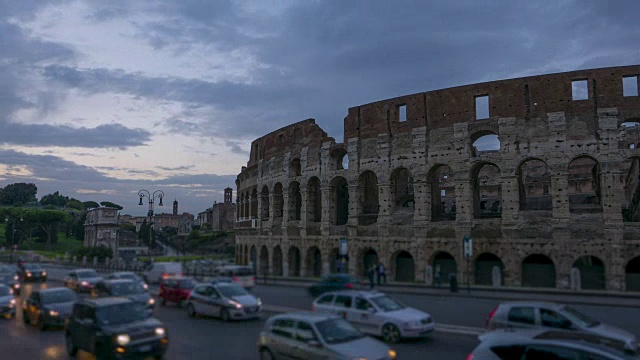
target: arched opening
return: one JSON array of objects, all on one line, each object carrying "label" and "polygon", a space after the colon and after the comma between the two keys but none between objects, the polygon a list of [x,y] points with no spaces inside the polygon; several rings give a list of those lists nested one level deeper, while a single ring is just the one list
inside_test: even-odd
[{"label": "arched opening", "polygon": [[452,274],[457,276],[457,264],[455,259],[449,252],[439,251],[434,257],[432,263],[432,268],[434,279],[435,280],[439,278],[441,282],[448,282],[449,278]]},{"label": "arched opening", "polygon": [[640,255],[630,260],[627,264],[625,269],[626,291],[640,291]]},{"label": "arched opening", "polygon": [[534,210],[552,210],[552,197],[550,192],[551,184],[551,173],[549,168],[544,161],[536,159],[531,159],[522,163],[519,169],[518,179],[519,181],[519,199],[521,211]]},{"label": "arched opening", "polygon": [[533,287],[556,288],[556,273],[553,261],[547,256],[540,254],[532,254],[525,258],[522,263],[522,287]]},{"label": "arched opening", "polygon": [[294,246],[289,248],[288,255],[288,276],[299,277],[300,275],[300,252],[298,248]]},{"label": "arched opening", "polygon": [[361,275],[365,277],[367,276],[368,272],[368,271],[372,266],[376,266],[379,264],[379,260],[377,252],[373,249],[368,249],[363,253],[362,262]]},{"label": "arched opening", "polygon": [[331,223],[337,225],[343,225],[347,223],[349,214],[349,194],[347,182],[344,177],[337,177],[331,180],[331,187],[332,189],[330,203],[330,209]]},{"label": "arched opening", "polygon": [[257,272],[257,250],[255,245],[253,245],[252,247],[251,245],[250,256],[250,263],[253,269],[254,273]]},{"label": "arched opening", "polygon": [[245,219],[249,219],[250,217],[250,195],[248,191],[244,193],[243,198],[243,216]]},{"label": "arched opening", "polygon": [[569,164],[568,173],[569,171],[568,187],[568,191],[570,207],[570,212],[580,214],[601,212],[601,197],[600,174],[600,167],[598,162],[594,158],[583,156],[575,159]]},{"label": "arched opening", "polygon": [[474,205],[474,215],[476,219],[487,218],[501,218],[502,206],[502,199],[501,178],[500,169],[495,165],[491,163],[481,163],[472,170],[471,182],[472,181]]},{"label": "arched opening", "polygon": [[331,151],[330,158],[331,156],[330,170],[339,170],[348,169],[348,157],[346,149],[342,148],[338,148]]},{"label": "arched opening", "polygon": [[580,273],[581,289],[586,290],[603,290],[606,288],[605,283],[605,270],[604,263],[598,258],[594,256],[582,256],[574,262],[573,267],[578,269]]},{"label": "arched opening", "polygon": [[318,247],[313,246],[307,250],[306,259],[306,268],[307,276],[318,277],[322,276],[322,258],[321,253]]},{"label": "arched opening", "polygon": [[283,217],[283,208],[284,204],[283,193],[283,188],[281,183],[276,183],[274,187],[273,203],[273,218],[277,219]]},{"label": "arched opening", "polygon": [[640,122],[632,120],[625,121],[620,124],[620,131],[619,138],[623,144],[621,145],[623,149],[636,149],[639,142],[640,144]]},{"label": "arched opening", "polygon": [[395,264],[395,280],[403,282],[413,282],[415,279],[415,265],[414,260],[412,256],[409,252],[405,251],[400,251],[395,257],[394,266]]},{"label": "arched opening", "polygon": [[620,181],[624,191],[624,201],[622,204],[622,216],[624,222],[640,222],[640,157],[632,157],[625,159],[620,165]]},{"label": "arched opening", "polygon": [[270,203],[269,196],[269,190],[267,186],[266,185],[262,187],[261,196],[261,205],[260,218],[264,220],[268,220],[269,218],[269,207]]},{"label": "arched opening", "polygon": [[289,217],[288,221],[296,221],[301,219],[302,195],[301,197],[300,184],[296,181],[292,181],[289,186],[289,197],[288,199]]},{"label": "arched opening", "polygon": [[296,158],[297,159],[293,159],[290,164],[290,168],[289,173],[290,177],[294,177],[301,176],[301,164],[300,159]]},{"label": "arched opening", "polygon": [[257,218],[258,214],[258,199],[257,190],[258,189],[254,188],[251,193],[250,212],[250,218],[255,219],[253,218]]},{"label": "arched opening", "polygon": [[261,248],[260,253],[260,275],[264,276],[269,275],[269,263],[268,250],[267,248],[264,244]]},{"label": "arched opening", "polygon": [[501,146],[500,141],[498,135],[493,133],[489,131],[484,131],[475,134],[472,138],[472,152],[473,156],[477,156],[481,153],[486,152],[495,152],[499,151]]},{"label": "arched opening", "polygon": [[[483,253],[476,258],[475,263],[475,285],[493,285],[493,268],[497,266],[500,270],[502,275],[502,271],[504,270],[504,265],[500,258],[494,254],[490,253]],[[500,277],[501,281],[500,285],[502,285],[502,276]]]},{"label": "arched opening", "polygon": [[451,169],[445,165],[438,165],[431,170],[429,176],[429,180],[431,191],[431,221],[442,221],[455,220],[456,216],[456,201],[455,184],[453,180]]},{"label": "arched opening", "polygon": [[276,276],[282,276],[283,274],[283,267],[282,250],[280,246],[278,244],[273,250],[272,259],[272,263],[273,275]]},{"label": "arched opening", "polygon": [[391,173],[391,196],[394,201],[394,209],[403,208],[409,208],[412,212],[415,206],[413,184],[413,178],[409,170],[405,168],[398,168]]},{"label": "arched opening", "polygon": [[379,210],[378,185],[377,176],[371,171],[365,171],[359,176],[358,183],[358,200],[362,207],[362,211],[359,215],[359,225],[370,225],[376,223]]},{"label": "arched opening", "polygon": [[317,177],[312,177],[309,181],[307,185],[307,205],[306,209],[307,215],[307,222],[321,222],[322,207],[322,203],[320,182]]}]

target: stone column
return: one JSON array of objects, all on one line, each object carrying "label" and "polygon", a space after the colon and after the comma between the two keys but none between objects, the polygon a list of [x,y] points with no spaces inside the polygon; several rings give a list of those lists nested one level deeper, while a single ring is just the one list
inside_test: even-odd
[{"label": "stone column", "polygon": [[301,238],[306,236],[307,226],[307,216],[308,218],[307,209],[307,199],[308,197],[307,190],[306,186],[304,187],[301,186],[300,190],[301,194],[301,204],[300,219],[299,226],[300,230],[300,234]]},{"label": "stone column", "polygon": [[[321,223],[320,227],[322,236],[329,236],[329,231],[331,223],[331,213],[332,209],[331,204],[331,195],[335,189],[333,186],[321,187],[322,198],[321,199],[322,203],[321,212]],[[335,209],[332,210],[335,211]]]},{"label": "stone column", "polygon": [[275,195],[274,195],[273,191],[269,193],[269,220],[270,224],[273,224],[274,216],[274,208],[275,210],[274,203]]},{"label": "stone column", "polygon": [[283,188],[283,203],[282,224],[282,229],[286,229],[289,218],[289,213],[291,210],[289,206],[289,194],[288,189],[285,193]]},{"label": "stone column", "polygon": [[456,178],[454,182],[455,183],[456,201],[456,220],[459,222],[471,223],[474,218],[474,193],[471,184],[467,178],[460,179]]},{"label": "stone column", "polygon": [[512,223],[517,220],[519,212],[519,198],[518,177],[511,172],[508,174],[503,173],[501,177],[502,207],[502,220],[503,224],[507,224]]},{"label": "stone column", "polygon": [[349,209],[348,220],[347,225],[357,227],[359,223],[358,222],[358,217],[362,212],[362,207],[359,200],[360,194],[358,190],[360,188],[356,185],[348,185],[349,197]]},{"label": "stone column", "polygon": [[561,173],[557,174],[551,176],[551,194],[553,201],[553,218],[558,219],[570,219],[570,206],[568,192],[568,180],[569,174],[566,170]]},{"label": "stone column", "polygon": [[379,211],[377,223],[378,225],[378,236],[389,236],[389,226],[391,223],[391,215],[395,207],[395,199],[392,199],[391,187],[390,183],[378,184],[379,200]]},{"label": "stone column", "polygon": [[413,186],[414,190],[414,226],[426,227],[428,223],[431,219],[431,197],[429,183],[423,180],[419,180],[416,178],[414,178]]}]

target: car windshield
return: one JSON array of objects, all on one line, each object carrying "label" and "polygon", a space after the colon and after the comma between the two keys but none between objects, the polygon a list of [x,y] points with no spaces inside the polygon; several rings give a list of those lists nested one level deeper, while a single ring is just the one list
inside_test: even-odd
[{"label": "car windshield", "polygon": [[0,296],[7,296],[11,294],[10,288],[6,286],[0,286]]},{"label": "car windshield", "polygon": [[111,287],[112,291],[112,294],[116,296],[125,295],[137,294],[145,292],[143,287],[137,282],[123,282],[121,283],[113,283]]},{"label": "car windshield", "polygon": [[86,270],[82,271],[78,271],[77,274],[78,278],[92,278],[99,277],[99,275],[93,270]]},{"label": "car windshield", "polygon": [[39,271],[43,270],[41,266],[40,265],[30,264],[25,264],[25,269],[32,271]]},{"label": "car windshield", "polygon": [[66,289],[61,289],[56,291],[42,292],[40,294],[41,302],[44,304],[49,304],[67,302],[72,302],[76,300],[76,297],[74,292],[70,290]]},{"label": "car windshield", "polygon": [[331,319],[316,323],[316,326],[320,334],[326,343],[331,344],[335,344],[347,342],[359,339],[365,337],[365,335],[359,331],[348,322],[342,319]]},{"label": "car windshield", "polygon": [[389,312],[403,309],[406,307],[405,306],[387,296],[378,296],[380,297],[375,297],[371,299],[372,303],[373,301],[377,307],[384,312]]},{"label": "car windshield", "polygon": [[180,288],[189,289],[193,289],[194,285],[195,287],[195,282],[191,279],[183,279],[181,280],[180,281]]},{"label": "car windshield", "polygon": [[217,288],[223,296],[231,298],[232,297],[247,295],[251,295],[245,289],[239,286],[227,285],[223,286],[221,286],[217,287]]},{"label": "car windshield", "polygon": [[141,304],[130,302],[132,303],[125,303],[96,308],[96,315],[99,322],[104,325],[110,325],[128,323],[144,319],[148,317],[148,313],[145,307]]},{"label": "car windshield", "polygon": [[125,279],[127,279],[139,281],[140,279],[136,274],[130,273],[125,273],[120,275],[120,278]]},{"label": "car windshield", "polygon": [[574,309],[568,306],[566,306],[562,309],[566,316],[570,318],[573,322],[577,323],[581,326],[586,327],[592,327],[596,326],[600,324],[600,322]]}]

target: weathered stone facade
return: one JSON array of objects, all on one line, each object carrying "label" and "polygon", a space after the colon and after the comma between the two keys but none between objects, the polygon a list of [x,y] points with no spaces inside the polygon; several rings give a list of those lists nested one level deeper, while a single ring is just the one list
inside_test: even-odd
[{"label": "weathered stone facade", "polygon": [[119,227],[118,220],[118,208],[100,207],[88,210],[84,227],[85,234],[84,239],[84,247],[104,246],[110,248],[114,251],[116,250],[116,235]]},{"label": "weathered stone facade", "polygon": [[[452,272],[463,282],[469,272],[472,284],[495,284],[494,267],[500,269],[502,285],[570,288],[572,268],[578,268],[582,289],[640,290],[640,212],[639,208],[640,100],[637,94],[639,65],[545,75],[482,83],[409,95],[350,108],[344,122],[344,143],[337,143],[310,119],[292,124],[253,141],[249,161],[238,176],[236,224],[237,262],[254,263],[260,273],[294,276],[317,276],[334,270],[340,238],[348,239],[349,271],[360,276],[373,263],[382,262],[396,281],[432,281],[436,273],[444,280]],[[463,256],[462,240],[465,235],[473,237],[473,256],[467,261]]]}]

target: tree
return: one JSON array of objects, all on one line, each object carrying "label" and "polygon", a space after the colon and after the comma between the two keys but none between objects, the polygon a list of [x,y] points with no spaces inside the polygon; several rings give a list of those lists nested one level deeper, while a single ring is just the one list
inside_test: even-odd
[{"label": "tree", "polygon": [[34,224],[40,229],[46,233],[46,245],[50,248],[52,243],[53,235],[57,231],[58,227],[61,223],[70,223],[73,217],[65,212],[57,210],[26,209],[23,216],[25,220],[32,224]]},{"label": "tree", "polygon": [[22,206],[28,203],[37,202],[36,193],[37,195],[37,185],[30,183],[16,183],[14,184],[10,184],[1,189],[0,190],[0,204],[5,205]]},{"label": "tree", "polygon": [[122,211],[123,207],[117,204],[111,202],[105,201],[104,201],[99,204],[106,207],[110,207],[115,208]]},{"label": "tree", "polygon": [[129,231],[135,233],[136,233],[136,227],[134,224],[128,223],[124,223],[120,225],[123,230]]},{"label": "tree", "polygon": [[61,195],[57,190],[56,192],[52,194],[48,194],[42,197],[40,201],[40,204],[45,206],[47,205],[51,205],[57,207],[62,207],[66,205],[69,200],[69,198],[70,197]]},{"label": "tree", "polygon": [[71,198],[66,204],[67,207],[81,211],[85,210],[84,209],[84,207],[83,203],[76,199]]},{"label": "tree", "polygon": [[70,225],[70,229],[73,234],[74,238],[80,241],[84,241],[84,225],[86,221],[87,213],[83,212],[81,216],[74,220],[74,222]]},{"label": "tree", "polygon": [[82,203],[84,207],[84,209],[88,210],[93,208],[97,208],[101,205],[94,201],[87,201]]}]

